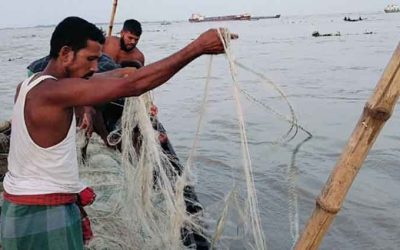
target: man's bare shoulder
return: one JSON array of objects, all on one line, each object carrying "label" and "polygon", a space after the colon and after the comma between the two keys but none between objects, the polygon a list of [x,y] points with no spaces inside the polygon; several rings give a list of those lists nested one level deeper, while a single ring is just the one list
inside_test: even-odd
[{"label": "man's bare shoulder", "polygon": [[136,49],[136,59],[140,61],[142,64],[143,66],[145,63],[145,57],[142,51],[140,51],[137,47]]},{"label": "man's bare shoulder", "polygon": [[14,103],[15,103],[19,95],[20,89],[23,82],[21,82],[17,85],[16,92],[14,98]]},{"label": "man's bare shoulder", "polygon": [[115,60],[116,60],[119,52],[119,46],[120,48],[119,40],[117,37],[111,36],[113,37],[107,37],[105,43],[103,47],[103,52]]},{"label": "man's bare shoulder", "polygon": [[143,56],[141,57],[144,57],[144,55],[142,51],[140,49],[136,48],[135,49],[134,51],[138,54],[137,55]]},{"label": "man's bare shoulder", "polygon": [[110,37],[106,37],[105,44],[119,44],[119,38],[115,36],[108,36]]},{"label": "man's bare shoulder", "polygon": [[69,93],[73,92],[78,89],[79,89],[79,85],[85,84],[88,80],[81,78],[63,78],[59,79],[49,78],[42,81],[29,92],[34,96],[36,96],[44,99],[57,99],[59,95],[63,95],[67,92]]},{"label": "man's bare shoulder", "polygon": [[136,48],[129,52],[121,51],[120,50],[119,57],[119,62],[126,61],[139,61],[143,66],[145,62],[144,54],[137,48]]},{"label": "man's bare shoulder", "polygon": [[68,78],[58,79],[49,78],[43,80],[36,86],[30,91],[30,93],[34,93],[34,95],[39,95],[44,96],[48,94],[51,94],[51,92],[59,88],[62,88],[62,83],[68,81]]}]

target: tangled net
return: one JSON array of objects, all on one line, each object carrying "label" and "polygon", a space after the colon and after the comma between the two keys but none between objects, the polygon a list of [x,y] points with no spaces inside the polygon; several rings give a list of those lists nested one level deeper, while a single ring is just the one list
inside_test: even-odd
[{"label": "tangled net", "polygon": [[[237,76],[236,66],[252,71],[236,61],[230,48],[230,34],[228,30],[218,30],[226,52],[232,77],[241,142],[244,178],[246,183],[246,198],[240,198],[236,186],[226,196],[214,233],[210,235],[202,234],[207,230],[201,220],[202,208],[195,213],[188,213],[187,203],[196,203],[198,200],[188,200],[186,193],[194,185],[191,179],[191,169],[199,138],[207,100],[212,60],[210,59],[204,97],[191,152],[184,167],[177,167],[176,160],[164,152],[158,140],[158,133],[154,128],[148,113],[147,100],[142,97],[126,98],[121,124],[121,132],[113,133],[122,141],[122,150],[119,152],[101,145],[99,138],[93,138],[91,145],[85,161],[81,161],[81,178],[97,192],[97,200],[87,211],[91,219],[95,238],[87,245],[88,249],[195,249],[196,245],[187,239],[195,232],[211,243],[212,248],[217,247],[223,233],[229,207],[235,207],[242,221],[247,240],[245,246],[249,249],[268,249],[261,223],[257,197],[248,145],[244,118],[240,100],[240,94],[265,108],[280,118],[289,122],[291,126],[288,132],[279,141],[291,141],[299,129],[307,133],[310,139],[312,135],[298,124],[293,108],[287,100],[283,92],[260,74],[254,72],[262,81],[273,85],[275,90],[287,101],[291,116],[287,117],[272,109],[266,104],[256,100],[240,86]],[[295,187],[295,153],[288,168],[290,221],[291,232],[293,242],[298,236],[298,222],[297,199]],[[85,143],[84,133],[79,133],[78,138],[78,147],[83,147]],[[289,137],[293,129],[295,134]],[[295,150],[299,150],[300,144]]]}]

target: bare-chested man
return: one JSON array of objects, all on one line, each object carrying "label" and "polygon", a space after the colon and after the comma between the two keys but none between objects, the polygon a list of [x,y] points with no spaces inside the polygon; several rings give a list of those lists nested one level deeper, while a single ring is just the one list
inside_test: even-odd
[{"label": "bare-chested man", "polygon": [[17,91],[13,112],[10,150],[8,160],[8,171],[4,179],[4,201],[1,213],[1,240],[3,249],[83,249],[81,215],[75,203],[83,200],[75,195],[86,188],[79,180],[75,135],[75,120],[74,111],[76,106],[94,105],[129,96],[138,96],[164,83],[191,61],[204,54],[216,54],[223,53],[223,47],[216,30],[209,30],[178,52],[162,60],[133,72],[121,70],[101,76],[90,77],[97,69],[97,61],[101,54],[105,39],[101,31],[94,25],[78,17],[68,17],[57,25],[52,35],[50,43],[50,61],[43,72],[35,74],[21,83]]},{"label": "bare-chested man", "polygon": [[116,62],[120,64],[125,61],[135,61],[139,62],[143,67],[145,63],[145,58],[143,54],[137,47],[140,37],[142,33],[142,29],[141,25],[138,21],[133,19],[129,19],[124,22],[123,27],[120,33],[120,37],[113,36],[107,37],[103,48],[103,52],[112,58]]}]

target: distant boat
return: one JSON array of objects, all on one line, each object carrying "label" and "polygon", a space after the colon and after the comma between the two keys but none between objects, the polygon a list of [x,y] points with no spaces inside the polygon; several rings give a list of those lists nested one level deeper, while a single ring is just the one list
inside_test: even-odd
[{"label": "distant boat", "polygon": [[198,14],[192,14],[191,18],[189,18],[189,22],[196,22],[194,23],[201,22],[220,21],[225,21],[238,20],[240,21],[245,20],[249,20],[251,19],[251,15],[246,13],[247,14],[232,15],[222,16],[208,17]]},{"label": "distant boat", "polygon": [[169,25],[172,23],[168,21],[163,21],[159,23],[161,24],[159,25]]},{"label": "distant boat", "polygon": [[341,33],[340,32],[334,33],[328,33],[322,34],[317,31],[314,31],[312,34],[313,37],[321,37],[336,36],[341,36]]},{"label": "distant boat", "polygon": [[385,13],[391,13],[400,12],[400,7],[397,5],[391,4],[389,5],[384,9]]},{"label": "distant boat", "polygon": [[280,18],[281,16],[279,13],[278,15],[272,16],[259,16],[251,17],[251,20],[256,20],[265,19],[269,19]]},{"label": "distant boat", "polygon": [[361,18],[361,17],[354,19],[349,18],[351,17],[346,17],[342,20],[349,22],[353,22],[362,21],[366,19],[367,18]]}]

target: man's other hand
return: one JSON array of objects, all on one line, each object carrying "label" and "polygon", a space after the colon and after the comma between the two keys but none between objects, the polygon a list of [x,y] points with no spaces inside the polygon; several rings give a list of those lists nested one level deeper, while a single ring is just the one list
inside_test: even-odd
[{"label": "man's other hand", "polygon": [[92,107],[86,106],[84,107],[83,108],[83,113],[81,117],[79,125],[78,125],[80,129],[84,129],[86,137],[90,138],[92,135],[94,129],[93,128],[93,117],[96,113],[95,109]]}]

